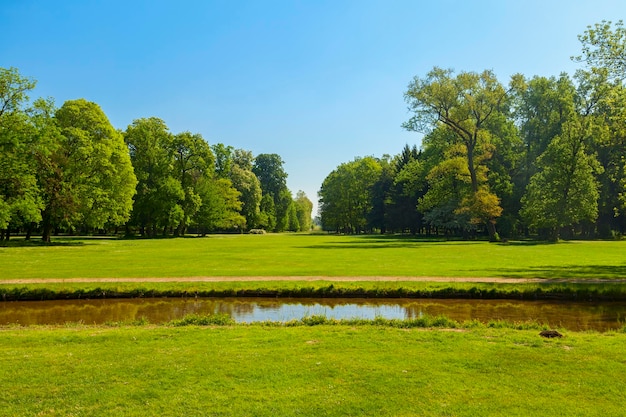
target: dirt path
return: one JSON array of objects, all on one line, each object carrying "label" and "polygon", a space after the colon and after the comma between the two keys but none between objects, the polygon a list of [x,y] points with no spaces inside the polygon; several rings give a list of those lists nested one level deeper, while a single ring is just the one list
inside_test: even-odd
[{"label": "dirt path", "polygon": [[0,284],[34,284],[57,283],[98,283],[131,282],[234,282],[257,281],[324,281],[347,282],[365,281],[396,282],[462,282],[485,283],[536,283],[543,282],[560,283],[625,283],[626,279],[552,279],[528,278],[469,277],[399,277],[377,276],[343,276],[339,277],[317,276],[227,276],[215,277],[202,276],[198,277],[169,277],[159,278],[155,277],[137,278],[76,278],[58,279],[54,278],[46,279],[0,279]]}]

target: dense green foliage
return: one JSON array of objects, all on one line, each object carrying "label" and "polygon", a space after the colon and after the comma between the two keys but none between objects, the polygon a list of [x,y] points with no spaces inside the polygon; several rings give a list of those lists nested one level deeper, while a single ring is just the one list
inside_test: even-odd
[{"label": "dense green foliage", "polygon": [[626,167],[623,156],[626,152],[626,90],[623,83],[626,58],[626,33],[621,23],[602,22],[586,31],[580,38],[583,45],[583,56],[574,59],[588,64],[572,77],[562,73],[558,78],[536,76],[529,79],[519,74],[513,75],[507,87],[498,81],[492,71],[457,73],[436,67],[424,77],[416,77],[408,86],[405,97],[412,115],[402,127],[424,134],[421,151],[407,147],[394,158],[366,158],[372,169],[360,174],[355,170],[365,159],[343,164],[327,176],[319,193],[322,223],[325,229],[350,233],[367,231],[453,234],[466,237],[482,233],[488,234],[490,240],[531,235],[557,240],[562,237],[609,237],[626,232]]},{"label": "dense green foliage", "polygon": [[53,229],[99,228],[121,224],[128,220],[132,206],[132,198],[135,193],[136,179],[127,149],[120,133],[112,127],[108,119],[97,104],[82,99],[68,101],[57,110],[51,101],[37,100],[27,108],[28,98],[26,93],[34,87],[34,82],[19,75],[16,69],[0,69],[0,147],[2,151],[0,178],[0,232],[0,237],[9,238],[9,227],[23,227],[29,231],[40,223],[43,241],[49,241]]},{"label": "dense green foliage", "polygon": [[[113,231],[124,225],[127,233],[151,237],[159,235],[182,235],[191,231],[201,234],[217,231],[241,231],[262,226],[272,231],[310,230],[312,205],[301,191],[295,200],[286,186],[286,174],[282,168],[283,160],[277,155],[260,155],[254,158],[250,152],[221,144],[210,146],[200,135],[187,132],[171,134],[164,121],[154,117],[137,119],[123,132],[114,129],[99,105],[82,99],[66,101],[58,110],[51,101],[37,100],[30,104],[27,93],[35,87],[35,82],[20,75],[17,69],[0,69],[0,233],[0,240],[9,238],[12,231],[25,230],[28,239],[33,231],[41,232],[44,241],[49,241],[54,232],[78,232]],[[271,198],[273,205],[261,210],[262,195]]]},{"label": "dense green foliage", "polygon": [[594,416],[619,415],[623,414],[624,371],[623,348],[626,336],[621,333],[600,334],[566,332],[564,339],[550,340],[538,337],[539,331],[476,326],[468,330],[415,330],[391,327],[386,323],[327,325],[323,318],[311,317],[305,324],[290,327],[263,325],[222,326],[220,322],[194,317],[188,321],[210,326],[71,326],[67,328],[7,328],[0,331],[0,380],[3,390],[1,415],[154,415],[263,416],[320,415],[401,416],[428,415],[551,415]]}]

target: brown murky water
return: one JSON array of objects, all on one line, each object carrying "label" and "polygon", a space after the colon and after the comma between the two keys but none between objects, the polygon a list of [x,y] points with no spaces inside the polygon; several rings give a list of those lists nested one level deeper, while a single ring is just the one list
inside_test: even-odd
[{"label": "brown murky water", "polygon": [[485,322],[499,319],[520,322],[532,320],[571,330],[588,330],[605,331],[622,327],[626,321],[626,302],[584,303],[541,301],[481,300],[453,300],[398,299],[390,300],[355,299],[314,299],[214,298],[185,299],[181,298],[159,299],[58,300],[52,301],[0,302],[0,325],[13,324],[27,325],[42,324],[61,324],[69,322],[82,322],[86,324],[99,324],[118,321],[128,321],[146,318],[152,323],[161,323],[180,318],[188,314],[228,314],[238,322],[273,321],[286,321],[312,315],[324,315],[330,318],[415,318],[424,315],[444,315],[452,319],[463,321],[476,319]]}]

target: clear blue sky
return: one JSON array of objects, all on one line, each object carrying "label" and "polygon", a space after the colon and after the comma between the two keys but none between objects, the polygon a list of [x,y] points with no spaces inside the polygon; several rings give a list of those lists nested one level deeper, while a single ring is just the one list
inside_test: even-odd
[{"label": "clear blue sky", "polygon": [[0,5],[0,67],[17,67],[21,73],[39,81],[33,97],[53,97],[59,106],[66,100],[82,97],[100,104],[116,128],[125,129],[134,119],[155,116],[163,119],[174,134],[186,130],[201,134],[211,144],[219,142],[258,153],[277,153],[284,159],[289,187],[294,194],[301,188],[315,203],[322,180],[338,165],[357,156],[398,154],[406,143],[420,145],[420,135],[403,131],[400,124],[409,117],[402,94],[414,76],[423,76],[434,66],[467,71],[493,70],[504,84],[512,74],[552,76],[564,71],[572,74],[578,66],[569,60],[581,50],[577,37],[589,25],[605,20],[626,19],[626,0],[528,0],[403,1],[399,0],[189,1],[88,0],[62,1],[1,0]]}]

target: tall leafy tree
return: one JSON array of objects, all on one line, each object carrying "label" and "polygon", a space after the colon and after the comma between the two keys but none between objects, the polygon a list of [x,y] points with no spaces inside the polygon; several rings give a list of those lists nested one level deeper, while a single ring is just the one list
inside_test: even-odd
[{"label": "tall leafy tree", "polygon": [[260,211],[258,221],[258,226],[266,230],[272,231],[276,229],[276,224],[277,222],[275,205],[273,196],[270,194],[264,194],[260,202]]},{"label": "tall leafy tree", "polygon": [[295,202],[296,214],[300,231],[308,231],[311,229],[312,219],[312,214],[313,204],[303,191],[299,190],[296,194]]},{"label": "tall leafy tree", "polygon": [[381,172],[372,188],[372,208],[367,217],[368,221],[368,228],[373,229],[378,229],[382,234],[386,233],[390,223],[389,218],[388,205],[395,172],[388,154],[377,160],[381,168]]},{"label": "tall leafy tree", "polygon": [[391,196],[388,206],[388,220],[390,228],[397,231],[404,232],[408,230],[411,234],[416,234],[423,227],[423,216],[422,212],[417,210],[417,206],[419,199],[425,194],[427,184],[426,177],[427,171],[421,157],[416,153],[417,158],[396,163],[396,173],[393,179],[393,184],[391,190]]},{"label": "tall leafy tree", "polygon": [[[457,210],[468,214],[473,221],[486,224],[491,240],[497,240],[495,222],[501,213],[500,200],[490,189],[485,170],[486,162],[493,151],[492,134],[488,128],[489,121],[503,111],[507,98],[507,92],[490,70],[481,73],[463,72],[454,77],[453,71],[435,67],[425,78],[415,78],[405,94],[405,99],[414,115],[403,125],[406,129],[429,133],[433,128],[442,127],[452,132],[455,143],[450,144],[458,149],[454,154],[463,158],[469,175],[470,192],[460,200]],[[458,148],[459,144],[463,149]]]},{"label": "tall leafy tree", "polygon": [[286,184],[287,174],[283,167],[284,162],[278,154],[259,154],[255,159],[253,168],[252,169],[260,181],[263,194],[271,194],[275,196],[279,195],[280,191],[286,188]]},{"label": "tall leafy tree", "polygon": [[82,99],[66,101],[62,107],[56,111],[55,117],[60,133],[58,146],[41,163],[46,172],[43,176],[47,185],[44,192],[45,208],[42,213],[43,221],[43,239],[49,242],[52,228],[56,226],[101,228],[108,224],[121,225],[128,220],[132,206],[132,199],[135,193],[136,180],[128,151],[121,134],[112,126],[104,113],[97,104]]},{"label": "tall leafy tree", "polygon": [[626,30],[621,20],[614,24],[610,21],[603,21],[587,28],[585,32],[579,36],[582,46],[582,54],[572,59],[586,64],[586,79],[596,80],[591,89],[599,99],[593,113],[598,117],[602,118],[608,130],[608,135],[601,135],[601,140],[596,140],[593,148],[604,171],[597,175],[600,189],[599,209],[597,225],[598,231],[602,237],[609,237],[613,231],[626,232],[626,220],[623,196],[626,180],[623,156],[626,151],[624,128],[626,117],[624,113],[624,89],[623,82],[626,77]]},{"label": "tall leafy tree", "polygon": [[[424,221],[432,226],[447,232],[452,231],[463,233],[475,230],[476,224],[481,221],[472,221],[471,214],[466,210],[462,210],[464,201],[472,193],[470,173],[467,167],[465,149],[462,145],[458,144],[454,146],[445,146],[441,160],[429,169],[425,178],[428,184],[427,192],[418,199],[418,210],[424,213]],[[443,140],[450,140],[451,133],[446,129],[439,129],[431,132],[425,140],[425,144],[431,144]],[[476,173],[481,183],[486,181],[485,174],[486,170],[485,166],[480,166]]]},{"label": "tall leafy tree", "polygon": [[608,129],[605,121],[598,113],[599,106],[611,90],[606,71],[577,71],[576,78],[578,82],[573,108],[562,127],[560,133],[551,141],[546,150],[537,161],[539,172],[532,177],[523,201],[524,206],[522,212],[531,226],[548,229],[552,239],[558,239],[563,229],[572,227],[584,221],[594,222],[598,215],[598,188],[597,175],[604,171],[603,167],[599,164],[593,149],[599,143],[603,142],[608,137]]},{"label": "tall leafy tree", "polygon": [[[288,189],[286,184],[287,174],[283,167],[284,162],[278,154],[260,154],[255,158],[252,170],[259,180],[261,187],[263,196],[270,195],[273,200],[273,206],[276,222],[272,230],[277,231],[282,231],[287,230],[289,223],[288,214],[289,206],[292,200],[292,196]],[[266,204],[262,204],[261,211],[266,207],[271,207]],[[266,213],[267,217],[271,217],[271,213]]]},{"label": "tall leafy tree", "polygon": [[179,202],[184,200],[185,194],[174,170],[173,137],[164,121],[155,117],[138,119],[128,126],[124,136],[130,151],[131,160],[138,180],[137,192],[134,198],[133,211],[129,225],[139,227],[142,235],[154,236],[158,230],[167,229],[171,217],[179,217],[173,214],[182,212]]},{"label": "tall leafy tree", "polygon": [[368,217],[373,207],[373,188],[381,174],[382,168],[378,160],[372,157],[357,158],[353,161],[340,165],[326,177],[319,192],[320,212],[322,222],[324,229],[348,233],[359,233],[365,231],[367,227]]},{"label": "tall leafy tree", "polygon": [[598,186],[593,174],[601,168],[593,156],[586,153],[585,140],[590,133],[589,128],[581,117],[566,123],[561,134],[555,137],[538,160],[539,172],[532,177],[523,201],[522,215],[532,227],[549,230],[551,239],[557,240],[560,236],[562,228],[574,225],[584,220],[593,221],[597,215]]},{"label": "tall leafy tree", "polygon": [[36,178],[36,169],[35,160],[31,157],[41,150],[40,138],[41,133],[31,117],[38,117],[38,111],[29,111],[26,107],[29,99],[28,94],[35,86],[35,81],[20,75],[17,69],[13,68],[7,69],[0,67],[0,240],[5,236],[2,231],[6,230],[6,238],[10,237],[9,226],[40,221],[40,211],[42,204]]},{"label": "tall leafy tree", "polygon": [[612,87],[606,97],[600,102],[596,112],[596,123],[602,122],[605,131],[598,131],[594,136],[593,147],[592,151],[603,169],[597,176],[599,190],[597,230],[601,238],[611,237],[613,232],[626,233],[626,202],[625,198],[626,174],[626,167],[624,157],[626,153],[626,90],[620,83]]},{"label": "tall leafy tree", "polygon": [[296,203],[292,200],[288,206],[287,212],[288,224],[286,230],[294,232],[300,231],[301,226],[300,226],[297,209]]},{"label": "tall leafy tree", "polygon": [[257,226],[259,221],[262,194],[260,182],[256,176],[251,170],[243,168],[237,164],[233,164],[230,173],[230,179],[233,186],[240,194],[239,198],[241,202],[241,214],[245,217],[247,228],[253,228]]},{"label": "tall leafy tree", "polygon": [[230,178],[234,187],[240,192],[240,200],[242,204],[241,213],[246,218],[246,225],[249,229],[259,226],[260,213],[260,209],[262,194],[261,184],[253,169],[254,157],[251,151],[240,149],[233,149],[231,160]]},{"label": "tall leafy tree", "polygon": [[215,163],[215,158],[208,143],[204,140],[200,134],[192,134],[189,132],[182,132],[174,136],[172,144],[172,149],[174,157],[175,176],[179,181],[184,193],[184,198],[178,203],[182,209],[182,215],[178,220],[175,232],[176,235],[183,235],[185,232],[191,220],[202,204],[202,198],[197,194],[196,186],[202,178],[209,178],[213,175]]},{"label": "tall leafy tree", "polygon": [[242,230],[245,225],[245,218],[240,214],[241,206],[241,202],[239,199],[239,193],[232,185],[229,179],[225,178],[214,178],[202,177],[196,185],[196,191],[201,200],[202,204],[193,216],[193,224],[198,227],[202,235],[211,232],[219,230],[230,230],[235,229]]},{"label": "tall leafy tree", "polygon": [[293,198],[290,190],[286,187],[279,192],[278,196],[274,198],[275,203],[276,215],[276,221],[277,219],[275,230],[277,232],[292,230],[293,221],[290,217],[292,213],[291,207],[293,203]]}]

